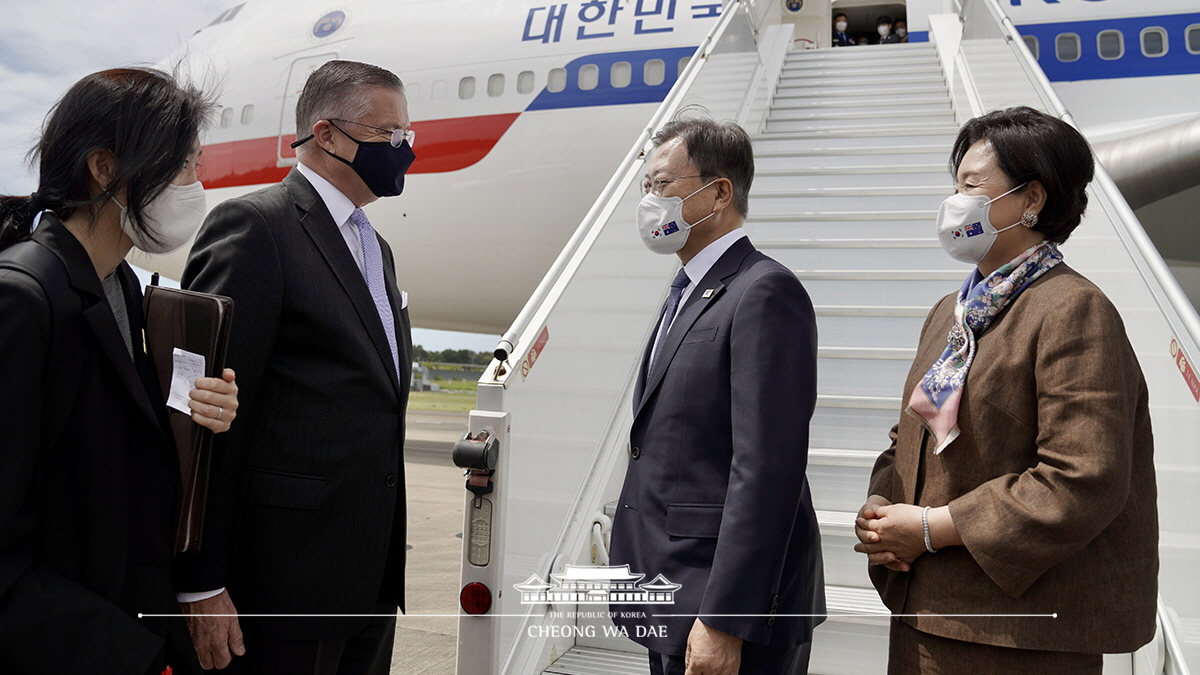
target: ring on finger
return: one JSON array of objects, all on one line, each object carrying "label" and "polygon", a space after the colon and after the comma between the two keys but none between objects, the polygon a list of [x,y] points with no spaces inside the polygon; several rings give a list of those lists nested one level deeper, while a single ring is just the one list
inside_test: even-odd
[{"label": "ring on finger", "polygon": [[218,408],[218,413],[216,417],[214,418],[217,420],[221,420],[223,413],[223,409],[221,406],[217,406]]}]

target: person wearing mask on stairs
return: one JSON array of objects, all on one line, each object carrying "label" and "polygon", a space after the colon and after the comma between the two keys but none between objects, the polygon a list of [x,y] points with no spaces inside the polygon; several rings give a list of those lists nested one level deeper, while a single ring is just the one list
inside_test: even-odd
[{"label": "person wearing mask on stairs", "polygon": [[892,32],[892,28],[893,22],[891,17],[885,15],[877,18],[876,24],[879,37],[879,41],[875,44],[892,44],[899,43],[900,39],[896,34]]},{"label": "person wearing mask on stairs", "polygon": [[1094,167],[1091,149],[1078,130],[1059,119],[1024,106],[986,114],[963,125],[951,153],[958,187],[939,209],[936,234],[950,257],[976,266],[958,291],[939,300],[926,319],[902,396],[907,406],[890,433],[891,445],[874,463],[867,500],[856,518],[857,551],[868,554],[872,581],[894,616],[890,628],[889,673],[1102,673],[1104,652],[1133,652],[1155,637],[1159,556],[1155,469],[1147,386],[1119,313],[1102,291],[1066,264],[1060,248],[1082,220]]},{"label": "person wearing mask on stairs", "polygon": [[834,30],[832,36],[832,47],[838,47],[853,46],[857,45],[856,39],[847,32],[849,26],[846,14],[839,13],[834,16]]},{"label": "person wearing mask on stairs", "polygon": [[898,43],[909,43],[907,24],[905,20],[901,19],[896,19],[894,26],[895,35],[899,38]]}]

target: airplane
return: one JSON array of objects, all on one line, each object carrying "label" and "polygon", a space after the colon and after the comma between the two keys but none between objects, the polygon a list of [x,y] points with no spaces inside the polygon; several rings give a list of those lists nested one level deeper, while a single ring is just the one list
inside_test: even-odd
[{"label": "airplane", "polygon": [[[509,0],[354,0],[334,9],[318,0],[247,0],[224,11],[165,62],[183,63],[201,78],[214,73],[222,83],[219,121],[204,137],[203,176],[211,205],[280,180],[294,164],[294,105],[308,73],[330,59],[362,60],[391,69],[405,82],[417,157],[401,197],[380,200],[366,208],[373,222],[394,248],[399,284],[409,293],[411,318],[415,327],[500,334],[508,327],[718,17],[723,4],[716,0]],[[1127,136],[1159,142],[1176,137],[1175,126],[1195,121],[1200,105],[1200,18],[1194,0],[999,0],[1085,132],[1097,143],[1118,144]],[[910,41],[928,40],[929,16],[953,9],[954,0],[792,0],[778,3],[784,20],[795,23],[796,49],[829,45],[832,12],[845,10],[854,25],[871,26],[879,13],[908,18]],[[1160,153],[1112,146],[1113,161],[1134,172],[1157,166],[1168,193],[1144,210],[1147,230],[1168,241],[1186,241],[1168,256],[1200,264],[1200,246],[1187,234],[1185,217],[1200,205],[1197,172],[1172,171]],[[178,279],[187,248],[165,257],[133,253],[130,262]],[[1198,144],[1174,152],[1193,162],[1200,154]],[[1122,167],[1109,166],[1120,182]]]}]

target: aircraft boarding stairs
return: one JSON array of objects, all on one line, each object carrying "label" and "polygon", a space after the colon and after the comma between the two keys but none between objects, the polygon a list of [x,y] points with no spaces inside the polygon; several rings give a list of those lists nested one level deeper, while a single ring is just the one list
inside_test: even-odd
[{"label": "aircraft boarding stairs", "polygon": [[808,476],[821,529],[829,620],[817,631],[810,668],[813,673],[882,673],[887,661],[887,613],[867,577],[864,555],[854,552],[853,522],[875,459],[887,445],[887,432],[898,419],[903,384],[925,316],[936,300],[965,279],[967,268],[946,257],[932,232],[937,209],[952,187],[945,163],[957,129],[951,97],[934,47],[927,43],[795,52],[788,57],[763,134],[755,136],[756,172],[746,229],[756,247],[796,271],[814,303],[818,325],[818,403],[810,428]]},{"label": "aircraft boarding stairs", "polygon": [[[1017,48],[989,33],[970,35],[973,24],[1000,31],[994,0],[970,0],[962,48],[938,48],[929,43],[770,54],[771,30],[757,30],[759,57],[748,57],[730,20],[699,69],[680,81],[650,126],[655,128],[684,104],[701,103],[718,119],[738,119],[753,134],[757,170],[745,229],[757,247],[797,272],[814,303],[818,325],[818,403],[810,428],[808,475],[821,528],[829,618],[815,634],[810,672],[830,675],[883,673],[887,654],[887,612],[868,580],[865,557],[854,552],[853,517],[865,497],[870,470],[903,406],[903,386],[924,318],[938,297],[956,291],[970,269],[946,256],[933,233],[937,207],[953,188],[946,161],[960,122],[989,109],[1024,103],[1047,109],[1030,74],[1019,69]],[[645,651],[627,639],[606,636],[605,604],[524,603],[511,588],[535,576],[546,583],[572,565],[607,565],[606,538],[627,459],[633,378],[678,262],[645,252],[632,225],[643,161],[632,152],[502,344],[512,357],[493,365],[480,381],[479,410],[472,413],[471,429],[506,426],[493,499],[492,562],[487,568],[464,564],[463,581],[481,580],[503,589],[489,623],[467,616],[459,624],[459,673],[647,674]],[[1175,342],[1195,356],[1195,313],[1161,288],[1149,251],[1123,223],[1133,218],[1111,185],[1096,183],[1085,222],[1063,249],[1067,261],[1102,286],[1122,313],[1151,389],[1158,461],[1162,550],[1160,636],[1141,653],[1106,658],[1106,673],[1188,673],[1185,657],[1200,663],[1200,602],[1192,575],[1200,534],[1183,507],[1200,483],[1193,440],[1200,431],[1200,410],[1178,371]],[[465,547],[470,547],[473,510],[467,500]]]}]

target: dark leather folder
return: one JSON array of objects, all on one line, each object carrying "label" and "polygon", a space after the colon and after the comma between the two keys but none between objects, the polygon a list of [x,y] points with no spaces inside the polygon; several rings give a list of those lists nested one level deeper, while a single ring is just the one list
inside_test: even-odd
[{"label": "dark leather folder", "polygon": [[[155,366],[165,402],[169,394],[173,370],[173,350],[177,348],[205,356],[206,377],[220,377],[224,367],[234,301],[228,297],[150,285],[145,288],[144,304],[146,349]],[[182,486],[175,535],[175,551],[199,550],[201,540],[212,452],[213,432],[194,423],[189,415],[169,408],[168,415],[178,452]]]}]

